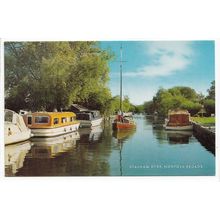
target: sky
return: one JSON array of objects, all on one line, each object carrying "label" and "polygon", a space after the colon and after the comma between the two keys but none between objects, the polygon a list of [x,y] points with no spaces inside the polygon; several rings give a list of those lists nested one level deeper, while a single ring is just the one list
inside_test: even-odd
[{"label": "sky", "polygon": [[146,101],[151,100],[161,86],[166,89],[176,86],[188,86],[196,90],[196,92],[207,95],[207,89],[211,87],[211,82],[215,79],[214,60],[214,55],[215,51],[214,46],[214,41],[103,41],[99,43],[103,49],[110,49],[114,54],[114,58],[110,63],[110,77],[109,86],[113,96],[119,95],[120,89],[120,63],[118,62],[120,59],[120,47],[122,44],[123,52],[123,60],[127,62],[123,62],[123,96],[128,95],[132,104],[142,104]]}]

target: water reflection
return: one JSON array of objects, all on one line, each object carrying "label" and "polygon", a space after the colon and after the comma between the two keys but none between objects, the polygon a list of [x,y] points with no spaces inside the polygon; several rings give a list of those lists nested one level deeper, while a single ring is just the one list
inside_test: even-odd
[{"label": "water reflection", "polygon": [[17,170],[24,166],[23,165],[25,158],[26,155],[31,148],[31,142],[28,141],[20,143],[5,146],[5,175],[8,176],[13,176],[16,174]]},{"label": "water reflection", "polygon": [[116,176],[120,175],[124,176],[151,175],[215,175],[215,157],[197,140],[192,132],[185,132],[165,131],[162,127],[164,120],[160,117],[155,118],[147,116],[139,115],[134,117],[137,125],[136,130],[116,131],[112,130],[111,122],[106,122],[100,127],[95,127],[92,129],[81,129],[77,132],[53,138],[35,138],[31,139],[32,146],[22,147],[22,144],[12,150],[7,145],[5,148],[5,168],[7,176],[17,175],[18,176]]},{"label": "water reflection", "polygon": [[77,142],[77,152],[73,156],[71,175],[78,176],[105,176],[110,175],[110,166],[108,160],[111,153],[112,137],[108,134],[111,134],[111,130],[109,129],[109,125],[107,125],[104,130],[102,126],[97,126],[90,129],[84,129],[84,128],[79,130],[80,138]]},{"label": "water reflection", "polygon": [[83,128],[79,129],[80,139],[79,143],[81,143],[81,144],[90,142],[91,143],[95,142],[99,142],[99,141],[101,137],[101,133],[102,135],[103,130],[102,126],[94,126],[96,127],[88,128]]},{"label": "water reflection", "polygon": [[191,143],[195,141],[192,137],[193,137],[193,131],[180,131],[160,129],[153,129],[153,133],[156,138],[160,144],[163,144],[168,142],[171,145],[183,144],[187,144]]},{"label": "water reflection", "polygon": [[123,145],[127,140],[133,136],[136,131],[136,129],[132,129],[130,130],[114,130],[113,135],[113,137],[117,139],[117,146],[119,149],[119,157],[120,155],[119,159],[120,163],[119,161],[120,167],[119,165],[120,171],[120,176],[123,176],[123,172],[122,159],[122,155]]},{"label": "water reflection", "polygon": [[193,133],[192,131],[165,131],[165,133],[166,133],[169,144],[187,144],[189,143],[189,139],[192,137]]},{"label": "water reflection", "polygon": [[33,146],[31,150],[28,155],[28,157],[41,159],[50,158],[54,158],[70,150],[75,147],[76,147],[76,142],[80,137],[78,132],[74,132],[72,133],[54,137],[46,138],[33,138],[32,140]]},{"label": "water reflection", "polygon": [[49,176],[60,175],[65,174],[66,165],[65,160],[62,160],[63,156],[72,150],[76,148],[76,142],[80,137],[78,132],[74,132],[56,137],[44,138],[35,138],[31,139],[33,145],[32,146],[26,157],[25,162],[23,167],[19,169],[16,175],[20,176]]}]

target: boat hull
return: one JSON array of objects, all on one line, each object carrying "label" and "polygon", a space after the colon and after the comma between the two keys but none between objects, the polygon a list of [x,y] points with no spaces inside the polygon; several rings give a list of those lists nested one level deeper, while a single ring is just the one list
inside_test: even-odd
[{"label": "boat hull", "polygon": [[179,126],[166,126],[165,124],[165,129],[168,130],[184,131],[194,130],[193,129],[193,125]]},{"label": "boat hull", "polygon": [[89,120],[79,120],[80,122],[80,127],[83,127],[81,128],[85,127],[90,128],[88,127],[93,127],[98,126],[102,123],[103,119],[104,118],[97,118],[99,119]]},{"label": "boat hull", "polygon": [[65,134],[76,131],[78,130],[79,126],[80,123],[76,123],[76,124],[59,127],[53,128],[39,128],[31,129],[31,131],[34,137],[50,137],[57,136]]},{"label": "boat hull", "polygon": [[[25,141],[31,138],[31,130],[27,128],[26,128],[22,130],[16,125],[15,124],[5,123],[5,133],[4,137],[5,145],[14,144],[16,143]],[[9,132],[9,128],[10,130],[10,135]]]},{"label": "boat hull", "polygon": [[117,122],[113,122],[112,127],[113,125],[113,130],[127,130],[136,128],[136,125],[132,123],[127,123]]}]

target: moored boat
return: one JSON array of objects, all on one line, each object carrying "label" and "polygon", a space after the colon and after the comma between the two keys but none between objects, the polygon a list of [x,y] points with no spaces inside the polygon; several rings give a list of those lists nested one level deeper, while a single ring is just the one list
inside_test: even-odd
[{"label": "moored boat", "polygon": [[32,134],[36,137],[45,137],[56,136],[72,132],[78,130],[80,122],[76,120],[76,115],[72,112],[37,112],[33,113],[29,113],[23,116],[26,124],[31,130]]},{"label": "moored boat", "polygon": [[91,127],[98,126],[102,123],[103,119],[101,116],[99,111],[95,110],[90,110],[92,111],[88,111],[77,113],[76,114],[76,119],[80,121],[80,127]]},{"label": "moored boat", "polygon": [[171,109],[168,113],[168,119],[165,120],[165,124],[164,126],[166,130],[176,130],[180,131],[189,130],[193,130],[193,126],[191,121],[190,120],[190,113],[186,110],[175,110],[171,111]]},{"label": "moored boat", "polygon": [[11,110],[5,109],[5,116],[4,131],[5,145],[12,144],[30,139],[31,135],[31,130],[26,126],[22,116]]},{"label": "moored boat", "polygon": [[91,128],[95,126],[99,126],[102,123],[103,119],[101,116],[100,112],[97,110],[89,110],[89,109],[77,104],[72,104],[69,108],[68,110],[75,113],[76,115],[76,119],[80,121],[80,127]]},{"label": "moored boat", "polygon": [[122,59],[122,47],[121,45],[120,52],[121,56],[120,57],[120,110],[113,123],[112,122],[112,126],[113,130],[121,130],[125,129],[125,130],[129,129],[133,129],[136,128],[136,125],[132,117],[132,113],[127,112],[129,113],[124,112],[123,114],[123,110],[122,93],[122,64],[124,61]]},{"label": "moored boat", "polygon": [[119,113],[116,117],[116,118],[112,124],[113,130],[120,130],[135,129],[136,127],[136,125],[133,119],[130,117],[121,116]]}]

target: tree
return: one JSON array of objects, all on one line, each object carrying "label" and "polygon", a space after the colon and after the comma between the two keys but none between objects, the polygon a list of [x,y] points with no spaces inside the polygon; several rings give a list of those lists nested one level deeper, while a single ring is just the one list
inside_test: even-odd
[{"label": "tree", "polygon": [[193,115],[197,113],[201,108],[203,106],[199,103],[201,100],[201,94],[197,94],[194,89],[189,88],[191,87],[186,87],[176,86],[178,87],[174,87],[167,90],[162,88],[159,88],[159,89],[155,96],[154,96],[152,101],[145,103],[145,110],[148,114],[150,113],[151,114],[156,111],[157,112],[161,115],[163,116],[167,115],[168,111],[174,109],[178,109],[178,108],[187,110]]},{"label": "tree", "polygon": [[97,42],[5,42],[5,83],[6,95],[5,99],[6,107],[15,110],[26,108],[32,110],[45,110],[50,111],[55,108],[59,109],[68,107],[73,102],[82,103],[86,103],[98,96],[95,108],[102,108],[105,102],[111,95],[107,85],[109,77],[109,69],[108,62],[112,59],[113,55],[108,51],[101,49]]},{"label": "tree", "polygon": [[211,83],[211,87],[207,90],[208,92],[208,94],[207,99],[211,99],[215,100],[215,81],[212,81]]},{"label": "tree", "polygon": [[138,114],[143,113],[144,112],[144,108],[145,108],[144,104],[140,105],[136,105],[134,106],[134,110],[133,111]]},{"label": "tree", "polygon": [[204,102],[204,107],[207,113],[207,115],[211,116],[209,115],[214,114],[215,114],[215,100],[211,99],[205,99]]},{"label": "tree", "polygon": [[147,101],[149,102],[145,102],[143,106],[144,110],[145,113],[149,114],[153,114],[156,108],[155,109],[155,105],[153,101]]}]

